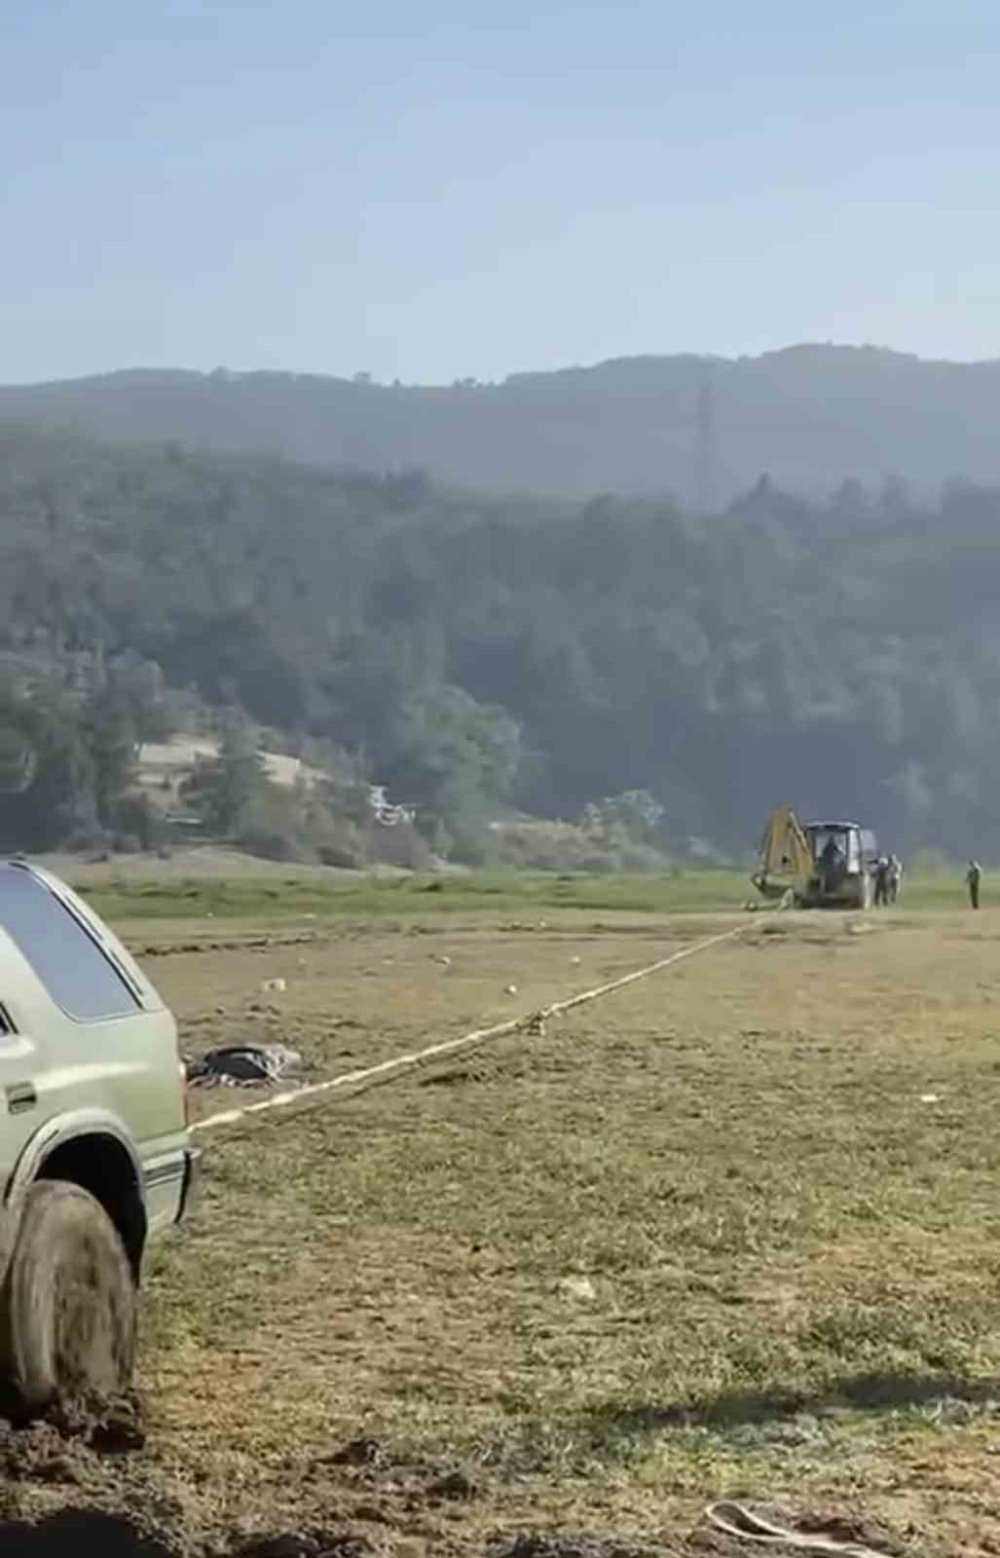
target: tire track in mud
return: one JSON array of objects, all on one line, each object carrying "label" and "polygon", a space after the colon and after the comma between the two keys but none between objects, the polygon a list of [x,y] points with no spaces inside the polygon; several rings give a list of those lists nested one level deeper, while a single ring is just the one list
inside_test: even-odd
[{"label": "tire track in mud", "polygon": [[155,958],[175,955],[240,951],[269,950],[277,948],[326,944],[338,938],[334,935],[313,933],[286,936],[258,935],[210,940],[157,942],[145,943],[130,941],[130,950],[135,957]]},{"label": "tire track in mud", "polygon": [[[334,927],[305,932],[281,933],[253,933],[214,938],[142,941],[132,936],[127,938],[130,951],[137,957],[156,958],[190,954],[271,950],[287,947],[324,946],[338,941],[363,939],[370,930],[370,922],[344,922]],[[490,935],[512,935],[530,933],[551,940],[582,941],[597,937],[638,935],[647,937],[659,926],[657,921],[626,923],[589,922],[585,924],[514,922],[486,926],[452,921],[430,925],[387,920],[377,925],[381,933],[411,936],[455,938],[465,934],[488,931]],[[683,942],[694,938],[704,929],[703,924],[686,919],[675,921],[666,917],[671,940]]]}]

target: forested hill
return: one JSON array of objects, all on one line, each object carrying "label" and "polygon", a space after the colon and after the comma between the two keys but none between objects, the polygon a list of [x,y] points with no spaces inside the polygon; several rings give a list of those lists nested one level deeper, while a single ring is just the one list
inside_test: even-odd
[{"label": "forested hill", "polygon": [[1000,491],[959,486],[924,504],[895,486],[874,494],[854,486],[811,504],[762,482],[722,513],[698,518],[659,498],[610,498],[581,502],[472,496],[417,477],[348,477],[257,457],[206,455],[171,446],[110,447],[11,429],[0,436],[0,751],[18,748],[8,729],[34,706],[18,698],[17,679],[50,672],[70,686],[79,664],[131,662],[213,704],[241,705],[257,722],[328,740],[361,755],[371,775],[439,820],[473,853],[499,806],[573,818],[593,799],[642,788],[662,802],[668,841],[697,835],[730,850],[751,847],[774,801],[872,821],[895,847],[928,845],[1000,858]]},{"label": "forested hill", "polygon": [[670,491],[699,510],[728,500],[766,471],[780,485],[818,495],[853,477],[875,485],[891,474],[924,488],[958,475],[981,482],[1000,482],[1000,442],[996,435],[1000,363],[947,364],[869,348],[803,346],[754,358],[645,357],[556,372],[518,374],[499,384],[458,383],[449,387],[379,385],[358,374],[353,380],[272,372],[137,371],[40,386],[0,388],[0,417],[102,437],[153,439],[274,453],[316,465],[387,472],[424,468],[438,479],[496,491],[529,490],[559,495]]}]

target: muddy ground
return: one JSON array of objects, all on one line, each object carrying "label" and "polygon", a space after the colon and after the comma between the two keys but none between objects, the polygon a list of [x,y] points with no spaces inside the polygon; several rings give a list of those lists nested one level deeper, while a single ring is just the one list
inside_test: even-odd
[{"label": "muddy ground", "polygon": [[[641,1537],[613,1531],[502,1530],[472,1540],[462,1529],[462,1512],[485,1494],[485,1487],[466,1470],[396,1462],[385,1446],[364,1438],[336,1448],[314,1465],[296,1468],[291,1496],[287,1477],[262,1481],[256,1496],[271,1509],[271,1530],[218,1529],[185,1503],[144,1450],[140,1403],[132,1401],[9,1432],[0,1432],[0,1466],[6,1485],[5,1506],[22,1506],[17,1517],[0,1520],[0,1552],[32,1558],[64,1558],[91,1551],[107,1558],[396,1558],[428,1554],[481,1555],[485,1558],[700,1558],[737,1558],[748,1546],[704,1522],[686,1537],[673,1532]],[[901,1558],[930,1551],[924,1542],[906,1539],[860,1512],[807,1510],[757,1502],[755,1510],[808,1537],[824,1536],[846,1543],[876,1544],[874,1551]],[[771,1542],[768,1550],[781,1554],[795,1549]]]}]

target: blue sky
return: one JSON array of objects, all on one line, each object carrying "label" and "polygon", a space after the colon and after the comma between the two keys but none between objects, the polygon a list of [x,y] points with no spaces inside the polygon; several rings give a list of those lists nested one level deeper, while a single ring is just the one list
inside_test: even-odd
[{"label": "blue sky", "polygon": [[29,381],[138,365],[285,369],[437,383],[651,352],[755,353],[803,340],[871,342],[942,358],[1000,357],[1000,6],[993,0],[689,0],[351,0],[0,0],[4,141],[0,276],[0,382]]}]

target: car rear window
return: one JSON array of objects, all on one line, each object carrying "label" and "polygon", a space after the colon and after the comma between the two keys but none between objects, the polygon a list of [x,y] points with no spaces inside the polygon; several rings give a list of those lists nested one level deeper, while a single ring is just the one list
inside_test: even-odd
[{"label": "car rear window", "polygon": [[136,993],[84,924],[37,876],[17,865],[5,864],[0,865],[0,923],[25,957],[57,1005],[72,1019],[87,1022],[123,1016],[135,1012],[140,1006]]}]

